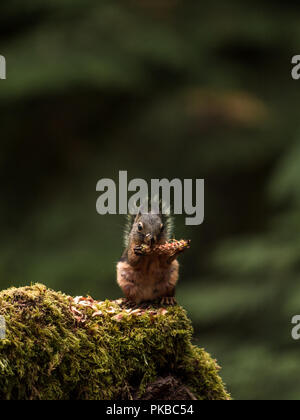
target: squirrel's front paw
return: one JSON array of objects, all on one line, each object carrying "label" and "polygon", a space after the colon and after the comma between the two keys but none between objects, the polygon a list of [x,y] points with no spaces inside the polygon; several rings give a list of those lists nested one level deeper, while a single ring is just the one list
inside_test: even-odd
[{"label": "squirrel's front paw", "polygon": [[145,245],[140,245],[142,246],[138,246],[134,247],[134,251],[135,255],[139,256],[143,256],[147,254],[148,247]]}]

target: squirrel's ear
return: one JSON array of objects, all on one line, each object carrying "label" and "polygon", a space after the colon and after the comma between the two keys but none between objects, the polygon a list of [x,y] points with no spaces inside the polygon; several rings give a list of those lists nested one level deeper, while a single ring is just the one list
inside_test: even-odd
[{"label": "squirrel's ear", "polygon": [[135,223],[137,223],[141,216],[141,212],[139,211],[136,216],[134,222]]}]

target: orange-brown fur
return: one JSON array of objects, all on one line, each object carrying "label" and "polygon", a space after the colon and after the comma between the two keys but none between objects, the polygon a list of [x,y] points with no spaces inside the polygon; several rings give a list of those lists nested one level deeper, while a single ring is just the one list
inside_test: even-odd
[{"label": "orange-brown fur", "polygon": [[136,303],[140,303],[144,301],[150,301],[165,297],[173,297],[175,292],[175,287],[178,280],[179,264],[177,260],[169,263],[161,257],[153,256],[146,256],[144,257],[139,257],[142,259],[137,265],[133,266],[127,262],[120,261],[117,266],[117,281],[119,285],[128,299]]}]

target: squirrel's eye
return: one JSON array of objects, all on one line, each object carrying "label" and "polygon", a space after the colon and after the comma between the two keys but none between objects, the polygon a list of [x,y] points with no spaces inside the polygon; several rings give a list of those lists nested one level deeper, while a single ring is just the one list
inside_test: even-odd
[{"label": "squirrel's eye", "polygon": [[138,230],[141,231],[143,230],[143,225],[144,224],[140,223],[138,225]]},{"label": "squirrel's eye", "polygon": [[160,231],[163,232],[165,227],[164,224],[161,224],[160,227]]}]

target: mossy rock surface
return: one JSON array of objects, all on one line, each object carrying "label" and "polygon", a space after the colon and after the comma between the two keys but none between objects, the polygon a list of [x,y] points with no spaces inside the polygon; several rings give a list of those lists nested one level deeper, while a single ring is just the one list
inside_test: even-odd
[{"label": "mossy rock surface", "polygon": [[[0,315],[4,317],[6,322],[6,338],[0,340],[0,399],[114,399],[149,398],[150,394],[160,399],[176,398],[175,388],[188,397],[205,400],[222,400],[230,398],[218,374],[219,368],[214,360],[202,349],[196,347],[191,344],[192,326],[183,308],[179,306],[171,307],[161,311],[154,307],[137,314],[125,309],[122,300],[96,303],[98,314],[88,306],[79,310],[83,315],[83,321],[79,323],[71,309],[72,298],[61,293],[51,290],[39,284],[29,287],[8,289],[0,293]],[[167,393],[167,387],[174,387],[174,392]]]}]

